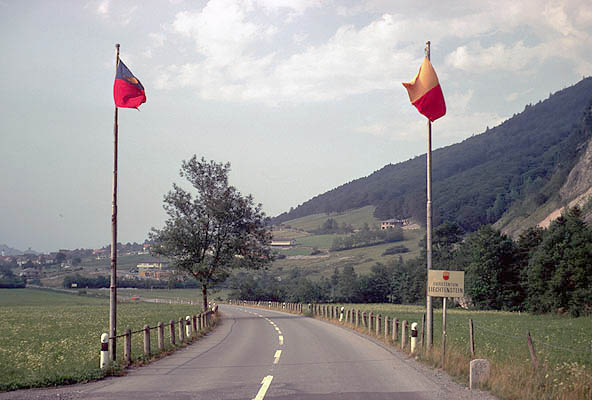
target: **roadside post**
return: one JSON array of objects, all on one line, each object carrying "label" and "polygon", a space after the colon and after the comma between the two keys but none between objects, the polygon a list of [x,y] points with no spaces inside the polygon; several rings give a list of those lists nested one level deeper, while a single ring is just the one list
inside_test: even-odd
[{"label": "roadside post", "polygon": [[105,369],[108,367],[109,363],[109,336],[106,332],[101,335],[101,341],[100,362],[100,367],[101,369]]},{"label": "roadside post", "polygon": [[411,351],[412,354],[415,353],[416,347],[417,346],[418,334],[417,326],[418,326],[417,322],[413,322],[411,325],[411,337],[410,341]]},{"label": "roadside post", "polygon": [[189,339],[192,335],[191,316],[186,316],[186,323],[185,327],[186,331],[185,337]]}]

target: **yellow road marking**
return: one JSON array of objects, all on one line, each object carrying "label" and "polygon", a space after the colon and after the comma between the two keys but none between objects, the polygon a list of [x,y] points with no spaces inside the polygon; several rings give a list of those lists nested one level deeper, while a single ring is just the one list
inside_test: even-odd
[{"label": "yellow road marking", "polygon": [[281,334],[279,337],[279,342],[280,346],[283,345],[284,341],[284,338]]},{"label": "yellow road marking", "polygon": [[281,350],[277,350],[274,357],[274,361],[273,364],[278,364],[279,360],[280,357],[282,352]]},{"label": "yellow road marking", "polygon": [[258,392],[256,396],[253,400],[263,400],[266,393],[273,379],[273,376],[266,376],[262,381],[261,383],[262,385]]}]

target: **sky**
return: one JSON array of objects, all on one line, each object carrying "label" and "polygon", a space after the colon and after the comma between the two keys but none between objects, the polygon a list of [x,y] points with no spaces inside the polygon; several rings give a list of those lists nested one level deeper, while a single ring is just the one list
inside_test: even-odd
[{"label": "sky", "polygon": [[456,143],[497,125],[525,108],[592,74],[592,1],[537,0],[453,1],[223,0],[92,0],[0,0],[0,243],[15,248],[50,252],[58,249],[97,248],[109,244],[111,227],[115,54],[115,43],[121,43],[121,58],[146,88],[147,101],[139,110],[119,109],[118,241],[143,242],[151,228],[164,226],[163,198],[174,182],[182,183],[179,173],[182,160],[196,156],[231,164],[230,182],[243,194],[251,194],[269,216],[275,216],[333,188],[376,171],[387,164],[405,161],[426,152],[426,119],[414,109],[402,84],[414,78],[422,61],[426,40],[431,40],[431,59],[446,99],[448,113],[433,124],[433,149]]}]

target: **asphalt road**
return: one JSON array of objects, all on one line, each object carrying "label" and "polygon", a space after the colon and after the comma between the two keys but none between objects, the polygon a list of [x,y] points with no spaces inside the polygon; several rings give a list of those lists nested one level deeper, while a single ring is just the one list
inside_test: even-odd
[{"label": "asphalt road", "polygon": [[486,393],[472,392],[451,382],[449,378],[418,364],[407,356],[355,332],[323,321],[269,310],[222,305],[221,310],[223,318],[214,331],[201,340],[183,350],[144,367],[133,369],[125,377],[116,377],[89,384],[53,389],[23,391],[0,394],[0,399],[143,399],[204,399],[306,400],[349,399],[376,400],[392,399],[409,400],[432,399],[491,399]]}]

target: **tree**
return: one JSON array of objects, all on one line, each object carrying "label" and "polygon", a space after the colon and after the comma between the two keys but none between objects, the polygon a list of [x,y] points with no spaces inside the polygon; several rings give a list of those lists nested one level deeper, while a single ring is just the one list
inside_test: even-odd
[{"label": "tree", "polygon": [[460,250],[465,253],[468,264],[465,268],[467,283],[467,293],[471,298],[476,307],[483,309],[499,309],[514,310],[520,307],[521,303],[520,274],[519,265],[516,261],[516,250],[515,245],[511,239],[497,230],[487,225],[470,235]]},{"label": "tree", "polygon": [[223,164],[213,161],[199,160],[195,155],[188,161],[183,161],[180,173],[193,187],[194,194],[173,183],[173,188],[164,198],[164,208],[168,216],[162,229],[152,229],[149,238],[155,242],[152,252],[169,258],[176,269],[195,278],[201,285],[204,311],[208,308],[207,289],[217,283],[224,281],[234,268],[258,269],[272,261],[272,254],[269,247],[271,240],[271,232],[265,224],[265,215],[260,205],[254,205],[252,196],[244,196],[228,183],[230,163]]},{"label": "tree", "polygon": [[592,257],[592,231],[586,225],[581,217],[581,211],[577,207],[567,211],[564,215],[553,221],[547,231],[543,233],[542,241],[530,259],[528,270],[528,301],[530,310],[536,312],[549,312],[559,310],[569,311],[572,316],[578,316],[583,313],[592,313],[592,265],[590,261]]}]

